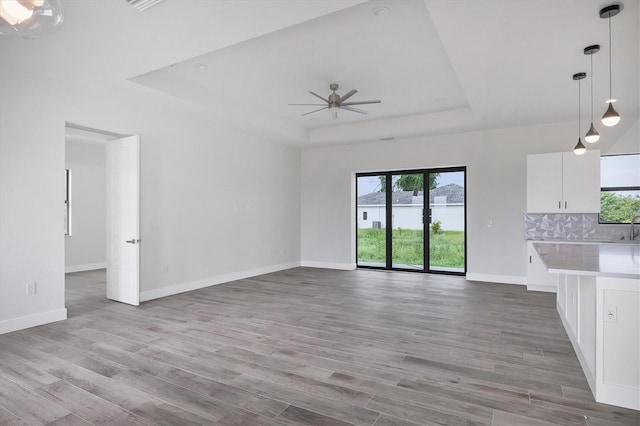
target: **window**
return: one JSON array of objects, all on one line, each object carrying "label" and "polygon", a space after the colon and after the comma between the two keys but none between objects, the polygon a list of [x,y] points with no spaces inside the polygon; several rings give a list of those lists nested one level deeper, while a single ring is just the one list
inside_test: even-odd
[{"label": "window", "polygon": [[601,156],[601,205],[599,219],[599,223],[612,224],[630,223],[633,217],[640,214],[640,154],[625,154],[619,155]]},{"label": "window", "polygon": [[367,219],[367,211],[364,211],[363,214],[363,220],[366,221]]},{"label": "window", "polygon": [[71,236],[71,173],[69,169],[65,169],[65,188],[64,211],[64,228],[65,236]]}]

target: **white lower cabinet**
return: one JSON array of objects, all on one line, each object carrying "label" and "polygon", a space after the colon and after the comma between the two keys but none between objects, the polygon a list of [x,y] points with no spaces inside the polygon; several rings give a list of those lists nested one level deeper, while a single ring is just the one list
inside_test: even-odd
[{"label": "white lower cabinet", "polygon": [[539,291],[556,292],[558,275],[548,272],[546,267],[540,258],[537,252],[533,246],[534,241],[527,241],[527,289],[530,290]]},{"label": "white lower cabinet", "polygon": [[640,282],[634,279],[562,274],[558,275],[557,310],[576,353],[596,401],[637,410],[640,410]]}]

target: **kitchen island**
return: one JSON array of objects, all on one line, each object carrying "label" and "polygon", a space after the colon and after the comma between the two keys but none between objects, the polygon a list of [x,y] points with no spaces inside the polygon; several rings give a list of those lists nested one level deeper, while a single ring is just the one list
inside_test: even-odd
[{"label": "kitchen island", "polygon": [[537,242],[533,246],[550,273],[558,273],[557,298],[557,309],[566,331],[572,343],[596,401],[638,410],[640,406],[640,244],[553,243]]}]

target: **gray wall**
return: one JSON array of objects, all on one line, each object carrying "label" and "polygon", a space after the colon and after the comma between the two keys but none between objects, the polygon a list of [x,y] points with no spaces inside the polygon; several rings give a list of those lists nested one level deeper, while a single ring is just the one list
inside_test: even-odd
[{"label": "gray wall", "polygon": [[71,187],[72,235],[65,238],[65,271],[70,272],[83,270],[98,269],[106,266],[106,182],[105,167],[106,159],[105,142],[90,142],[72,141],[66,140],[66,168],[71,171]]}]

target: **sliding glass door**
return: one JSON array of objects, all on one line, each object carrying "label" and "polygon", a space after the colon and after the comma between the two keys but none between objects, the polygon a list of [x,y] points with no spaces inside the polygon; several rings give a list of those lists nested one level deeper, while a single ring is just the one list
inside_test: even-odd
[{"label": "sliding glass door", "polygon": [[430,271],[465,272],[465,171],[440,171],[428,173],[430,181],[429,198],[429,267]]},{"label": "sliding glass door", "polygon": [[391,268],[401,269],[424,270],[424,220],[423,216],[424,208],[424,173],[413,173],[411,174],[392,174],[391,209],[392,224],[391,237]]},{"label": "sliding glass door", "polygon": [[357,229],[356,242],[358,267],[456,274],[464,274],[466,262],[465,211],[465,167],[391,172],[365,173],[356,175],[357,198],[356,202],[357,218]]},{"label": "sliding glass door", "polygon": [[386,258],[386,193],[380,189],[384,186],[384,175],[366,175],[357,177],[357,264],[362,266],[375,267],[386,267],[387,263]]}]

